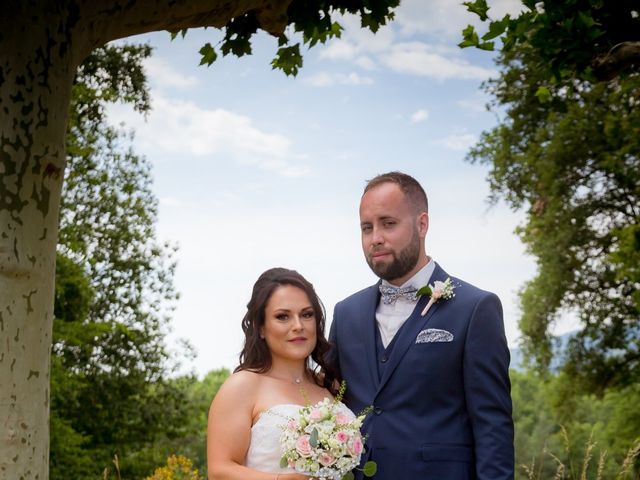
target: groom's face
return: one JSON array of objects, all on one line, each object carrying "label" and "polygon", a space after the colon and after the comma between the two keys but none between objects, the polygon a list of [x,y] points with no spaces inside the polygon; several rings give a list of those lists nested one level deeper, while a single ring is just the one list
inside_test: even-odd
[{"label": "groom's face", "polygon": [[367,262],[376,275],[396,285],[400,285],[415,274],[420,259],[423,254],[423,243],[427,228],[427,220],[426,213],[418,214],[413,210],[399,186],[393,183],[384,183],[371,189],[363,195],[360,206],[361,237],[363,250]]}]

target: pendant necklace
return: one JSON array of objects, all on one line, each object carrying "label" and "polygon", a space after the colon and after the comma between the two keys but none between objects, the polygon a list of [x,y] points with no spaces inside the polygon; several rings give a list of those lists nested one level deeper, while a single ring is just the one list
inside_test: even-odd
[{"label": "pendant necklace", "polygon": [[289,379],[271,374],[270,376],[278,380],[285,381],[290,381],[295,384],[299,386],[302,382],[302,378],[300,377],[294,377],[290,379]]}]

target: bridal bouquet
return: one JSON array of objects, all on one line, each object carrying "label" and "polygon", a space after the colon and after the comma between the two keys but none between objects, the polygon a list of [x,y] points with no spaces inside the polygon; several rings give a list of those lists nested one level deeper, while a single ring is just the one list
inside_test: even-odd
[{"label": "bridal bouquet", "polygon": [[[358,466],[363,450],[363,439],[360,432],[360,428],[368,411],[354,418],[346,413],[337,400],[325,399],[314,405],[301,407],[298,419],[290,418],[283,427],[283,433],[280,440],[283,452],[280,464],[281,468],[289,467],[300,473],[306,474],[320,480],[346,480],[354,478],[351,470]],[[369,477],[375,475],[376,465],[373,461],[364,464],[363,473]]]}]

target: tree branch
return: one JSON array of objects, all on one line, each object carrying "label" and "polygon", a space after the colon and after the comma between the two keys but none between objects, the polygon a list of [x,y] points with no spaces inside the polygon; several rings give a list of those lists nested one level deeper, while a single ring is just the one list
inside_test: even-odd
[{"label": "tree branch", "polygon": [[594,74],[599,80],[610,80],[620,75],[625,68],[632,66],[640,69],[640,41],[631,41],[629,42],[623,42],[615,46],[607,53],[596,56],[592,63]]},{"label": "tree branch", "polygon": [[288,24],[287,9],[292,0],[85,0],[81,6],[82,16],[80,20],[90,41],[86,42],[91,50],[112,40],[154,31],[163,30],[176,31],[187,28],[209,27],[222,28],[232,19],[249,11],[254,11],[262,29],[273,35],[281,34]]}]

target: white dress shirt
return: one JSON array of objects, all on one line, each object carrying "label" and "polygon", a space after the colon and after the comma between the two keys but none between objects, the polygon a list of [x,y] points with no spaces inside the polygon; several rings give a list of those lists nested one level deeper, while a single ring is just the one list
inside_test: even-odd
[{"label": "white dress shirt", "polygon": [[[401,295],[394,303],[386,305],[382,302],[379,302],[376,312],[376,319],[382,342],[385,348],[387,347],[398,331],[412,313],[417,303],[412,301]],[[418,289],[428,284],[435,269],[435,262],[431,258],[428,263],[413,276],[399,287],[413,286]],[[382,285],[391,285],[388,281],[382,280]]]}]

